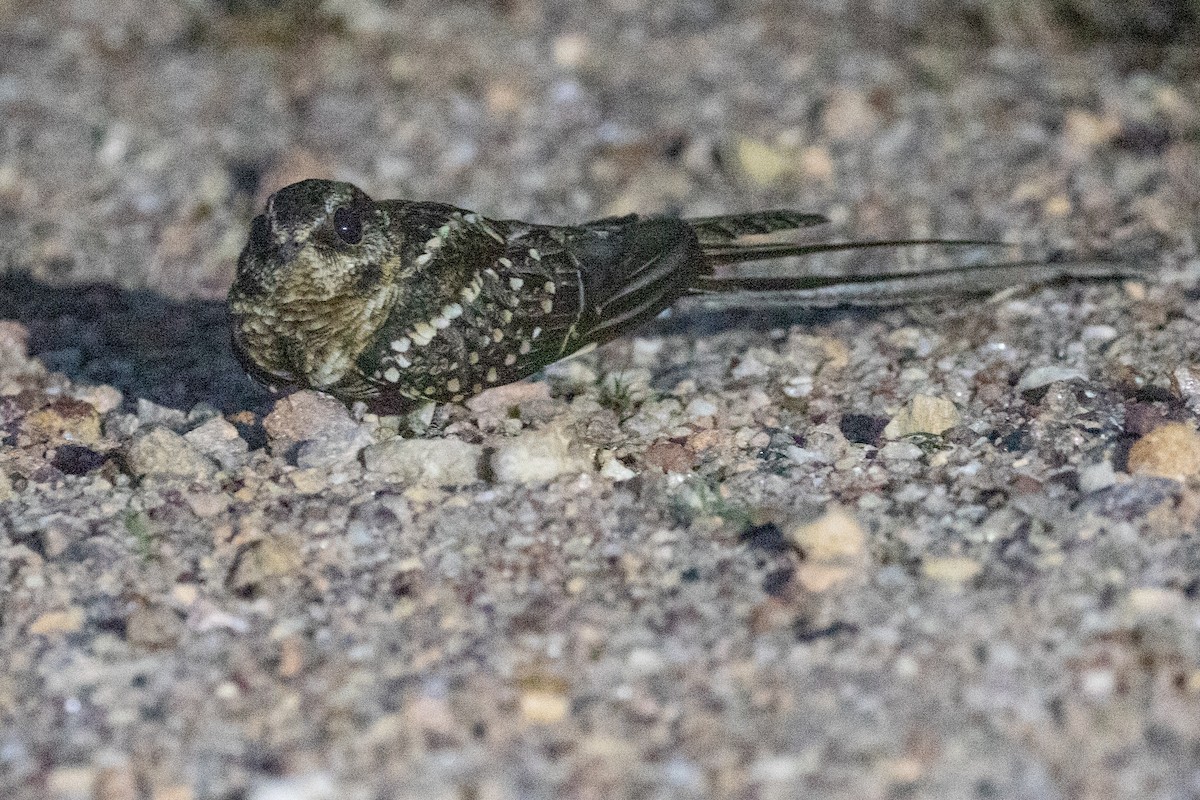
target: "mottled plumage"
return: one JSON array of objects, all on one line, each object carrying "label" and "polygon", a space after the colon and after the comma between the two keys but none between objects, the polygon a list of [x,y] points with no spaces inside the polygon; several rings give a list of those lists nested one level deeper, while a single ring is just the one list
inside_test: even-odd
[{"label": "mottled plumage", "polygon": [[[235,351],[249,372],[273,390],[291,386],[319,389],[348,402],[362,400],[381,411],[399,411],[427,401],[458,402],[487,388],[521,379],[564,357],[629,332],[687,294],[718,292],[774,293],[797,302],[871,302],[927,284],[927,292],[958,273],[946,271],[907,276],[884,273],[858,277],[715,278],[714,266],[835,249],[921,243],[917,240],[826,244],[746,243],[743,238],[825,223],[821,216],[781,210],[693,219],[622,217],[567,228],[491,219],[449,205],[395,200],[375,201],[351,184],[308,179],[277,191],[254,222],[229,295]],[[989,270],[992,277],[977,288],[1003,286],[1003,269],[1026,271],[1047,265],[1010,265]],[[1011,280],[1041,279],[1045,275],[1018,273]]]}]

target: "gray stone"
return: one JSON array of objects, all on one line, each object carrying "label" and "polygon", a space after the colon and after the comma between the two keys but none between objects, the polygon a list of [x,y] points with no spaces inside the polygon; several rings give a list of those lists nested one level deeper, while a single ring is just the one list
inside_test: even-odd
[{"label": "gray stone", "polygon": [[184,437],[166,428],[155,427],[136,437],[126,450],[125,458],[129,471],[136,476],[147,477],[170,477],[200,479],[212,477],[216,470],[216,464],[197,449]]},{"label": "gray stone", "polygon": [[214,459],[225,469],[230,469],[243,463],[248,453],[249,447],[246,441],[241,438],[236,427],[221,417],[214,417],[185,434],[183,438],[201,452]]},{"label": "gray stone", "polygon": [[504,483],[545,483],[565,474],[589,472],[593,470],[593,451],[567,435],[561,428],[555,427],[523,433],[513,438],[497,440],[491,460],[492,471],[497,481]]},{"label": "gray stone", "polygon": [[484,449],[478,445],[451,438],[439,439],[406,439],[394,438],[367,448],[364,453],[364,461],[368,470],[389,476],[401,482],[431,485],[463,485],[477,482]]}]

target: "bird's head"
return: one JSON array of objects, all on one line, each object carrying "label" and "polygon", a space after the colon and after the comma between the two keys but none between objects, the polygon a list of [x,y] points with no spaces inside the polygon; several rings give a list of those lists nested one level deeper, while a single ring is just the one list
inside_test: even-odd
[{"label": "bird's head", "polygon": [[310,179],[287,186],[270,196],[264,213],[254,217],[246,246],[241,252],[229,298],[237,350],[251,371],[270,384],[297,384],[323,389],[341,381],[391,300],[393,271],[399,263],[399,242],[388,231],[388,212],[358,188],[345,182]]}]

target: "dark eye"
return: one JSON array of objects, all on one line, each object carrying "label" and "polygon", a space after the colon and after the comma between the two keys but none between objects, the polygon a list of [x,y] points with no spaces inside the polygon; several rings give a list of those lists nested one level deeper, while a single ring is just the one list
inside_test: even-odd
[{"label": "dark eye", "polygon": [[351,245],[359,243],[362,237],[362,218],[359,210],[352,207],[343,206],[336,209],[333,216],[333,220],[335,231],[343,242]]}]

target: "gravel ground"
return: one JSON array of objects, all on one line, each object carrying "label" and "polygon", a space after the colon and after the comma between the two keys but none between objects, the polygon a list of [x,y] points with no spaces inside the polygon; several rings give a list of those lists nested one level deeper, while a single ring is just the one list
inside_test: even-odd
[{"label": "gravel ground", "polygon": [[[1044,31],[1034,39],[969,38],[933,4],[641,1],[325,3],[82,2],[0,2],[0,257],[0,499],[0,797],[66,800],[331,800],[335,798],[1200,798],[1200,259],[1200,56],[1186,44],[1160,49]],[[996,235],[1037,254],[1118,251],[1147,274],[1142,280],[1015,289],[988,298],[869,313],[680,309],[639,334],[459,407],[382,420],[305,391],[276,402],[247,382],[228,350],[223,296],[250,217],[267,192],[303,176],[350,179],[374,195],[431,198],[494,214],[561,223],[625,211],[707,213],[786,205],[827,213],[847,236]],[[876,254],[810,262],[819,270],[907,263]]]}]

